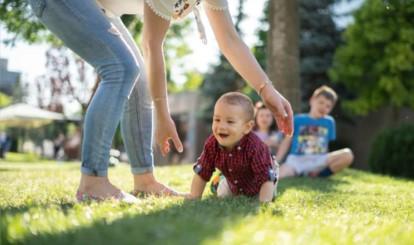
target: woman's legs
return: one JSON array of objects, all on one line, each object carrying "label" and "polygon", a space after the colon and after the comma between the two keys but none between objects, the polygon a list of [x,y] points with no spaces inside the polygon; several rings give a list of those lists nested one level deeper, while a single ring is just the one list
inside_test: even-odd
[{"label": "woman's legs", "polygon": [[114,134],[121,117],[123,107],[139,74],[139,69],[137,61],[120,34],[103,13],[96,4],[95,0],[62,0],[58,1],[46,0],[31,0],[31,5],[35,13],[43,23],[71,49],[93,66],[97,71],[102,80],[91,103],[85,116],[82,152],[82,175],[79,190],[100,197],[113,196],[118,190],[110,184],[107,175],[109,152]]},{"label": "woman's legs", "polygon": [[[123,109],[123,114],[121,120],[121,130],[129,160],[131,165],[131,170],[133,174],[140,174],[154,171],[153,170],[152,134],[152,104],[148,88],[148,82],[146,78],[145,70],[143,69],[132,91],[132,92]],[[120,18],[111,18],[110,20],[119,31],[125,41],[136,59],[140,67],[144,67],[143,58],[132,37],[122,22]]]},{"label": "woman's legs", "polygon": [[[129,160],[131,165],[131,171],[134,176],[134,191],[138,191],[152,193],[170,195],[176,193],[157,181],[153,174],[153,170],[152,133],[152,104],[148,88],[148,79],[143,68],[140,75],[127,102],[124,107],[124,111],[121,121],[121,130]],[[130,48],[139,64],[139,67],[144,67],[144,63],[142,55],[130,33],[119,18],[111,18],[110,20],[121,34],[123,38]]]}]

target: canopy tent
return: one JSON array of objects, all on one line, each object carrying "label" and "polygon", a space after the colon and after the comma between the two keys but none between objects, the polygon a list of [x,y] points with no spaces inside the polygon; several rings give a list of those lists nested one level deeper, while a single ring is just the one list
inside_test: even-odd
[{"label": "canopy tent", "polygon": [[22,103],[11,105],[0,110],[0,126],[16,127],[27,128],[35,128],[43,126],[48,124],[55,120],[64,120],[65,118],[63,114],[49,111],[30,105]]}]

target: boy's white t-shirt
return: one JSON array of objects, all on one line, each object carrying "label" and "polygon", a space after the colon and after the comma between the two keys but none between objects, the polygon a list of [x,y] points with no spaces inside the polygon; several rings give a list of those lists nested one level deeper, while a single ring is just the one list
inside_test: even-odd
[{"label": "boy's white t-shirt", "polygon": [[[177,20],[182,18],[189,14],[194,8],[200,0],[97,0],[98,4],[101,5],[109,16],[120,16],[124,14],[135,14],[143,16],[143,10],[144,2],[147,3],[156,14],[166,20]],[[227,0],[201,0],[203,6],[212,9],[219,10],[223,10],[227,9]]]}]

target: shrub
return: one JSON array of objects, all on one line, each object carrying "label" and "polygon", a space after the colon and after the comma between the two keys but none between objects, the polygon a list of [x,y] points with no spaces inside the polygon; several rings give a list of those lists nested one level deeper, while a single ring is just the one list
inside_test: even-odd
[{"label": "shrub", "polygon": [[377,136],[372,145],[369,160],[370,167],[374,172],[410,178],[414,178],[414,124],[406,124],[397,128],[391,129],[386,129]]}]

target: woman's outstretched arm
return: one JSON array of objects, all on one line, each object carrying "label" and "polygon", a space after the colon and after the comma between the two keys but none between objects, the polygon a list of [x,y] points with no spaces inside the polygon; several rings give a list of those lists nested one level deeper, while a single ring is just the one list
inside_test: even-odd
[{"label": "woman's outstretched arm", "polygon": [[169,139],[173,141],[174,145],[179,152],[183,152],[183,147],[177,133],[175,124],[172,119],[169,112],[167,92],[166,78],[163,49],[163,44],[170,22],[156,15],[147,4],[144,4],[144,15],[143,38],[142,43],[144,59],[149,82],[150,91],[154,103],[156,120],[155,140],[160,149],[163,156],[165,156],[170,150]]},{"label": "woman's outstretched arm", "polygon": [[222,10],[218,11],[213,9],[205,8],[208,19],[212,28],[221,51],[240,75],[259,93],[266,105],[272,112],[277,122],[279,129],[287,135],[291,136],[293,132],[293,112],[289,102],[274,88],[270,82],[268,77],[258,63],[256,59],[242,39],[239,36],[235,28],[228,10]]}]

